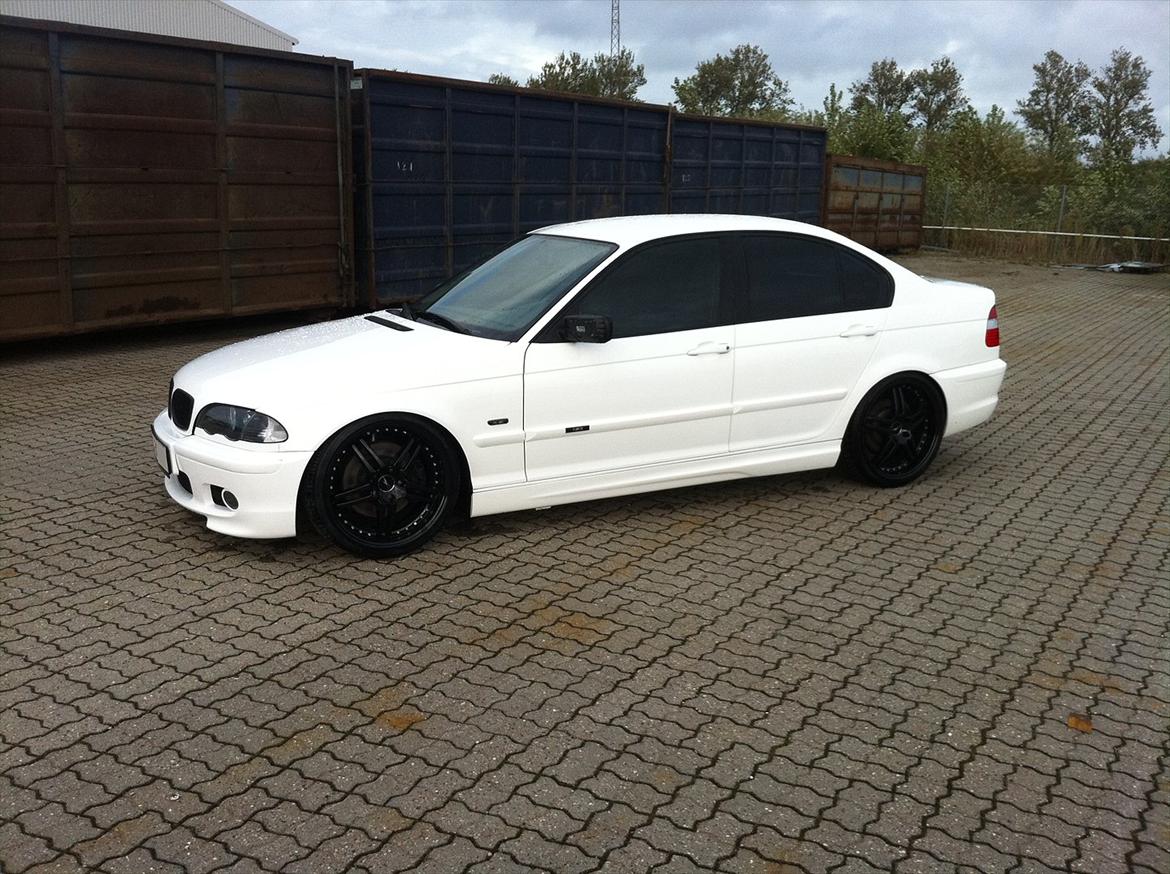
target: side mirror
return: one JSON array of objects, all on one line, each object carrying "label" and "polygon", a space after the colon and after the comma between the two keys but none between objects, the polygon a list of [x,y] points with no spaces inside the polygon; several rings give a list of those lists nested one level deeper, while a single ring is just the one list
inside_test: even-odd
[{"label": "side mirror", "polygon": [[564,340],[571,342],[598,343],[606,343],[613,337],[613,327],[611,319],[607,316],[587,315],[573,315],[564,317],[561,327],[561,335]]}]

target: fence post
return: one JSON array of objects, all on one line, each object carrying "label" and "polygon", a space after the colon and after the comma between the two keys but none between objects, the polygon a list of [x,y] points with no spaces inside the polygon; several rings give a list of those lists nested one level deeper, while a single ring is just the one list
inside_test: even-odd
[{"label": "fence post", "polygon": [[944,249],[948,248],[948,239],[949,235],[948,228],[948,219],[951,194],[951,184],[948,180],[945,187],[943,212],[942,221],[942,246]]},{"label": "fence post", "polygon": [[[1058,234],[1062,231],[1063,219],[1065,213],[1067,197],[1067,185],[1062,185],[1061,192],[1061,196],[1055,230]],[[1063,238],[1058,236],[1053,238],[1053,242],[1050,256],[1053,261],[1057,261],[1056,256],[1058,246]]]}]

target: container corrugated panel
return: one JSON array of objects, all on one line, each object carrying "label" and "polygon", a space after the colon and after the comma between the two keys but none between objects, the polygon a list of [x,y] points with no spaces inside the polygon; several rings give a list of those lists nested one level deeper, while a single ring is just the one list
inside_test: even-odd
[{"label": "container corrugated panel", "polygon": [[657,213],[667,211],[666,162],[669,111],[666,107],[623,103],[382,71],[361,70],[355,83],[354,144],[358,173],[359,282],[370,305],[412,299],[534,228],[566,221],[618,215]]},{"label": "container corrugated panel", "polygon": [[827,162],[827,182],[825,196],[825,226],[875,250],[888,251],[919,248],[922,243],[922,225],[925,206],[926,170],[924,166],[848,156],[830,155]]},{"label": "container corrugated panel", "polygon": [[351,250],[348,62],[14,18],[0,18],[0,339],[7,340],[206,317],[342,305],[353,299],[348,254]]},{"label": "container corrugated panel", "polygon": [[680,213],[725,213],[761,215],[819,223],[821,215],[826,132],[820,128],[675,115],[672,121],[670,211]]}]

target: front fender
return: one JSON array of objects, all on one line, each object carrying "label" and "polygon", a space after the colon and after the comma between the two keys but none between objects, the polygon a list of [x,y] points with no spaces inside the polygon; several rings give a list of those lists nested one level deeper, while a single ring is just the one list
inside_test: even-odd
[{"label": "front fender", "polygon": [[517,374],[439,386],[391,391],[345,401],[301,424],[308,427],[297,438],[296,445],[315,452],[334,434],[351,423],[372,415],[406,413],[430,420],[448,432],[459,445],[466,458],[472,489],[524,483],[523,378]]}]

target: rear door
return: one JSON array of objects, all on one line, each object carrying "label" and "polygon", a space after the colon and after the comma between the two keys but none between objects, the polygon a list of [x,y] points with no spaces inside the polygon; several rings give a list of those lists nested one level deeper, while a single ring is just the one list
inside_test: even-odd
[{"label": "rear door", "polygon": [[[708,235],[664,240],[639,247],[620,258],[566,306],[525,353],[525,401],[526,475],[531,481],[724,455],[728,451],[734,354],[729,300],[722,292],[727,271],[724,263],[734,244],[724,238]],[[613,322],[614,337],[606,343],[566,342],[556,331],[563,317],[570,314],[608,316]]]},{"label": "rear door", "polygon": [[829,432],[838,412],[872,357],[885,323],[893,296],[893,280],[885,270],[862,255],[833,242],[799,234],[751,234],[742,236],[741,315],[736,329],[733,407],[730,448],[733,452],[841,438]]}]

